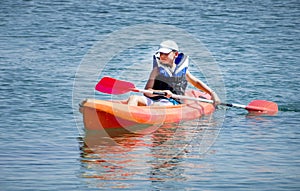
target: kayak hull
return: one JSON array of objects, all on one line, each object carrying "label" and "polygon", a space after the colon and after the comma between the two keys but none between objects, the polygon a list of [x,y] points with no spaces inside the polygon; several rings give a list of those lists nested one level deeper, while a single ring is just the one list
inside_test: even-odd
[{"label": "kayak hull", "polygon": [[[203,115],[207,115],[213,113],[215,109],[213,105],[209,103],[199,102],[197,101],[185,100],[183,104],[172,106],[128,106],[125,101],[117,100],[103,100],[87,99],[81,103],[80,112],[82,112],[85,129],[90,130],[98,130],[116,128],[127,128],[137,126],[150,126],[163,124],[168,123],[174,123],[182,121],[192,120],[200,117]],[[186,96],[193,97],[200,97],[210,99],[210,95],[194,90],[190,90],[186,92]]]}]

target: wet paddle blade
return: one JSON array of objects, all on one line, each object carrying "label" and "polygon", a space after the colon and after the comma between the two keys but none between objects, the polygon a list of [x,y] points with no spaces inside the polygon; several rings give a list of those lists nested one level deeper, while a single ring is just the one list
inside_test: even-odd
[{"label": "wet paddle blade", "polygon": [[99,91],[103,93],[112,94],[123,94],[127,93],[131,91],[134,91],[135,87],[132,83],[120,80],[115,79],[110,77],[103,77],[97,84],[95,87],[96,90]]},{"label": "wet paddle blade", "polygon": [[275,103],[270,101],[262,100],[252,100],[246,107],[246,108],[250,114],[273,115],[275,115],[278,111],[278,105]]}]

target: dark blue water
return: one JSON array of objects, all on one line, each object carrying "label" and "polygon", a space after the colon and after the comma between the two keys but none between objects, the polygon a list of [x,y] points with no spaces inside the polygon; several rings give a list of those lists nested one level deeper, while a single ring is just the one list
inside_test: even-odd
[{"label": "dark blue water", "polygon": [[[134,1],[109,3],[109,1],[42,1],[18,0],[14,1],[2,0],[0,4],[0,110],[1,122],[0,129],[1,141],[0,152],[0,190],[97,190],[101,189],[152,190],[300,190],[300,173],[299,135],[300,111],[299,93],[300,55],[300,4],[298,0],[275,1],[187,1],[183,2],[177,1]],[[181,30],[199,41],[185,51],[193,53],[200,41],[211,54],[220,70],[211,70],[205,65],[194,63],[192,73],[217,89],[219,94],[228,102],[245,104],[255,99],[271,100],[278,104],[280,110],[277,116],[247,116],[247,110],[222,108],[211,118],[205,118],[187,125],[185,129],[174,132],[167,130],[141,136],[122,136],[113,139],[123,146],[115,150],[101,142],[95,144],[99,150],[91,149],[84,145],[85,140],[94,140],[92,136],[84,134],[78,107],[81,97],[91,97],[92,89],[101,75],[109,75],[129,80],[142,87],[146,80],[151,64],[151,54],[159,40],[157,30],[161,28]],[[143,25],[148,29],[133,32],[143,34],[153,28],[153,43],[124,49],[120,43],[111,43],[111,47],[120,46],[123,51],[109,59],[109,63],[98,72],[98,76],[93,76],[99,68],[81,66],[94,66],[92,60],[87,60],[97,46],[104,46],[103,42],[124,29]],[[179,39],[178,44],[188,43],[189,39],[181,40],[183,32],[177,35],[170,32],[170,37]],[[94,93],[97,98],[109,98],[105,95]],[[90,78],[83,76],[84,72],[93,74]],[[221,79],[218,84],[213,82],[216,76]],[[79,94],[73,93],[77,87],[81,87]],[[110,54],[109,48],[100,52]],[[164,38],[168,31],[162,31]]]}]

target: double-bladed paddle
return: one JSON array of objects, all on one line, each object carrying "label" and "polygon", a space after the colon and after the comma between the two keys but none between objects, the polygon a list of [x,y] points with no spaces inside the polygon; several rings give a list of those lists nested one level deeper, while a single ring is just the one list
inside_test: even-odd
[{"label": "double-bladed paddle", "polygon": [[[154,91],[137,89],[133,83],[121,80],[119,80],[109,77],[103,77],[97,84],[95,87],[96,90],[102,92],[102,93],[113,94],[124,94],[133,91],[133,92],[150,93],[158,95],[165,95],[165,93],[163,92],[156,92]],[[219,105],[227,106],[229,107],[242,108],[248,110],[248,112],[252,114],[256,114],[275,115],[278,111],[278,107],[276,103],[270,101],[262,100],[252,100],[248,105],[244,105],[232,103],[220,103]],[[200,98],[196,98],[187,96],[177,95],[173,94],[172,97],[178,99],[184,99],[197,101],[209,103],[215,103],[213,102],[215,101],[206,99]]]}]

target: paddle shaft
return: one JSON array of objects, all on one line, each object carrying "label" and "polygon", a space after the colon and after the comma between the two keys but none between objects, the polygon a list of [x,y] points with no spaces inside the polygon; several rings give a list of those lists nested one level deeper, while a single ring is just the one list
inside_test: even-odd
[{"label": "paddle shaft", "polygon": [[[206,99],[200,98],[198,98],[186,96],[173,94],[172,97],[172,98],[179,99],[183,99],[197,101],[209,103],[213,104],[214,102],[215,101]],[[149,90],[145,90],[137,89],[136,88],[132,90],[136,92],[147,93],[157,95],[165,96],[165,93],[163,92],[157,92]],[[248,106],[239,104],[231,103],[221,103],[218,105],[221,105],[229,107],[233,107],[246,109],[247,107]]]},{"label": "paddle shaft", "polygon": [[[219,105],[221,105],[229,107],[240,108],[248,110],[249,112],[252,111],[260,111],[258,112],[266,111],[270,113],[276,113],[278,109],[265,108],[260,106],[252,105],[245,105],[233,103],[219,103]],[[177,95],[173,94],[172,97],[178,99],[184,99],[197,101],[209,103],[213,104],[214,102],[215,101],[201,98],[188,97],[188,96]],[[266,103],[268,101],[262,101]],[[273,102],[272,104],[274,104]]]}]

